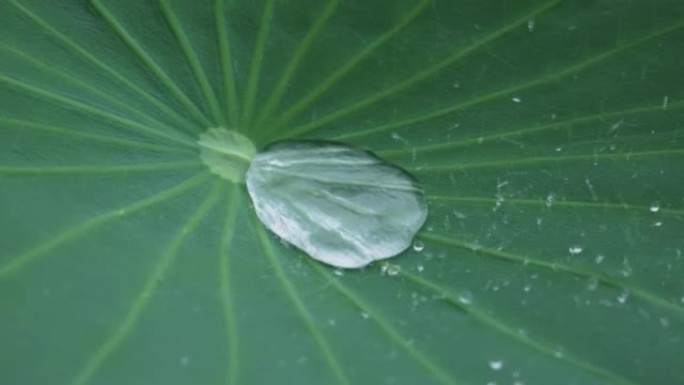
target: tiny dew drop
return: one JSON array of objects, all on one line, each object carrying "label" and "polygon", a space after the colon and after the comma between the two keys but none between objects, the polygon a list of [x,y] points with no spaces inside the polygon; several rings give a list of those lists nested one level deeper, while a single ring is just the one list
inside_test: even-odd
[{"label": "tiny dew drop", "polygon": [[[283,240],[302,250],[315,259],[338,268],[360,268],[374,261],[393,257],[410,247],[417,232],[424,224],[428,210],[423,191],[416,180],[404,170],[386,162],[370,152],[337,143],[320,141],[286,141],[273,144],[254,156],[246,173],[247,188],[258,217],[263,224]],[[399,274],[399,266],[390,265],[381,271],[389,275]],[[422,250],[422,244],[417,241],[413,248]]]},{"label": "tiny dew drop", "polygon": [[503,367],[503,361],[501,360],[494,360],[489,362],[489,367],[493,370],[497,371],[502,369]]},{"label": "tiny dew drop", "polygon": [[622,291],[617,297],[617,301],[621,304],[625,304],[629,296],[629,293],[626,291]]},{"label": "tiny dew drop", "polygon": [[468,305],[472,303],[473,301],[473,294],[469,291],[462,291],[462,292],[458,294],[458,302],[464,305]]},{"label": "tiny dew drop", "polygon": [[649,208],[650,212],[655,213],[657,213],[660,209],[660,202],[656,201],[655,201],[653,202],[652,202]]},{"label": "tiny dew drop", "polygon": [[582,253],[583,249],[583,247],[578,245],[571,245],[568,250],[570,254],[575,255]]},{"label": "tiny dew drop", "polygon": [[389,264],[386,271],[388,276],[394,276],[398,275],[401,271],[401,267],[397,265]]},{"label": "tiny dew drop", "polygon": [[419,252],[423,251],[425,246],[423,242],[419,240],[416,240],[413,244],[413,249],[418,252]]},{"label": "tiny dew drop", "polygon": [[244,182],[245,178],[245,174],[249,167],[252,160],[256,153],[256,149],[250,140],[244,136],[234,131],[218,127],[209,129],[201,135],[198,142],[200,149],[200,157],[205,165],[209,168],[211,172],[231,181],[236,182]]},{"label": "tiny dew drop", "polygon": [[592,276],[589,280],[587,285],[587,289],[591,291],[592,291],[596,290],[599,284],[599,280],[598,277],[594,276]]}]

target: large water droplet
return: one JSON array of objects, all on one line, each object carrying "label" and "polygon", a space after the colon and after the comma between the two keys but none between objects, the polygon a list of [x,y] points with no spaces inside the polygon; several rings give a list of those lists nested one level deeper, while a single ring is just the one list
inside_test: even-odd
[{"label": "large water droplet", "polygon": [[340,268],[360,268],[374,261],[395,256],[410,246],[414,236],[426,220],[427,208],[423,192],[413,177],[400,168],[385,162],[369,152],[335,143],[308,141],[276,143],[254,157],[246,177],[247,187],[258,217],[265,226],[284,240],[294,245],[320,261]]},{"label": "large water droplet", "polygon": [[243,182],[245,179],[245,174],[249,167],[250,163],[256,152],[255,147],[249,139],[239,133],[223,128],[211,128],[201,135],[198,142],[200,149],[200,157],[204,163],[212,173],[219,175],[223,178],[236,182]]}]

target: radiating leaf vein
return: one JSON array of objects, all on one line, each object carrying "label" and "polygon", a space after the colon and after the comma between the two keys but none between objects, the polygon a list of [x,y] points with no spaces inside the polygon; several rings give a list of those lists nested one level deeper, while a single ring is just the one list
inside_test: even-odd
[{"label": "radiating leaf vein", "polygon": [[88,383],[106,361],[117,349],[133,330],[143,312],[148,306],[151,299],[156,292],[160,283],[176,259],[179,250],[185,240],[194,230],[207,213],[215,204],[220,196],[224,184],[217,181],[214,187],[196,211],[181,228],[178,234],[172,241],[146,280],[138,295],[129,309],[125,317],[115,330],[88,360],[84,367],[80,370],[71,385],[84,385]]},{"label": "radiating leaf vein", "polygon": [[133,204],[119,208],[76,225],[63,231],[57,235],[35,246],[29,250],[23,253],[5,265],[0,266],[0,279],[4,278],[24,268],[41,256],[45,256],[58,247],[70,241],[72,241],[112,221],[125,218],[131,215],[169,200],[196,187],[210,178],[210,174],[206,172],[202,174],[189,179],[169,189],[156,194]]}]

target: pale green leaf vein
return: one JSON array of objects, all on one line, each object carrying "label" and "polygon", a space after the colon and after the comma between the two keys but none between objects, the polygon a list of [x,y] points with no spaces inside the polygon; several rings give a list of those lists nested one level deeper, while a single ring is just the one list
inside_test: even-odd
[{"label": "pale green leaf vein", "polygon": [[44,20],[16,0],[9,0],[14,7],[30,19],[37,25],[46,31],[50,36],[59,41],[66,47],[83,58],[97,68],[108,74],[112,78],[137,94],[171,117],[182,127],[190,128],[195,126],[193,123],[170,107],[156,98],[150,93],[113,69],[104,62],[93,55],[85,49],[77,44],[70,38],[57,30]]},{"label": "pale green leaf vein", "polygon": [[0,266],[0,279],[4,278],[25,268],[32,262],[36,260],[40,257],[48,255],[50,252],[64,244],[95,230],[100,227],[115,220],[125,218],[136,213],[172,199],[195,188],[210,178],[210,174],[206,172],[202,174],[189,179],[171,188],[158,193],[130,205],[118,208],[106,213],[92,218],[65,230],[53,237],[47,240],[42,242],[18,256],[5,265]]},{"label": "pale green leaf vein", "polygon": [[231,283],[231,269],[230,265],[231,245],[237,223],[236,219],[238,210],[238,203],[240,196],[240,192],[236,185],[233,184],[230,193],[229,202],[227,206],[225,223],[220,243],[219,253],[220,288],[224,319],[225,332],[227,345],[228,359],[226,378],[228,385],[237,385],[239,367],[238,342],[239,334],[237,328],[237,318],[235,314],[234,303],[232,298]]},{"label": "pale green leaf vein", "polygon": [[129,149],[139,149],[148,150],[156,152],[184,154],[196,154],[196,151],[191,150],[184,147],[170,147],[163,145],[119,138],[111,136],[85,132],[63,127],[32,122],[23,120],[0,117],[0,126],[9,127],[15,127],[24,130],[38,131],[57,135],[61,138],[74,138],[97,142]]},{"label": "pale green leaf vein", "polygon": [[333,277],[316,262],[307,259],[307,262],[320,274],[324,277],[331,286],[362,312],[366,314],[389,338],[393,342],[402,348],[414,360],[425,369],[440,382],[445,384],[454,385],[458,383],[455,379],[425,356],[413,346],[383,317],[370,306],[364,302],[353,292],[345,286],[337,279]]},{"label": "pale green leaf vein", "polygon": [[331,369],[337,382],[342,385],[349,385],[350,383],[339,362],[324,336],[314,322],[309,312],[303,303],[296,289],[287,276],[283,268],[274,253],[268,236],[263,227],[253,221],[264,252],[275,273],[277,278],[282,285],[288,297],[293,304],[296,310],[317,344],[330,369]]},{"label": "pale green leaf vein", "polygon": [[203,93],[205,101],[208,103],[216,124],[225,125],[224,115],[221,113],[218,100],[202,66],[196,52],[176,15],[169,4],[169,0],[159,0],[163,13],[182,49],[184,54]]},{"label": "pale green leaf vein", "polygon": [[415,166],[410,169],[417,173],[445,172],[489,168],[509,168],[513,167],[537,164],[548,164],[570,162],[593,161],[596,165],[600,160],[621,161],[628,161],[642,158],[675,156],[684,154],[684,149],[670,149],[666,150],[661,150],[607,153],[583,154],[559,156],[532,157],[520,159],[516,159],[500,160],[476,163],[424,166]]},{"label": "pale green leaf vein", "polygon": [[417,116],[400,120],[396,122],[365,130],[360,130],[336,136],[336,139],[346,139],[368,135],[386,131],[431,120],[443,116],[486,102],[500,98],[538,86],[554,82],[602,62],[620,53],[684,27],[684,22],[680,22],[662,29],[618,46],[588,58],[581,62],[555,72],[536,77],[532,80],[512,86],[493,92],[472,98],[461,103],[424,113]]},{"label": "pale green leaf vein", "polygon": [[418,236],[427,241],[433,242],[460,248],[479,254],[524,265],[537,266],[555,272],[562,272],[577,276],[589,278],[594,278],[606,285],[613,287],[624,289],[637,296],[654,305],[668,310],[675,313],[680,317],[684,317],[684,307],[678,304],[674,301],[663,298],[659,295],[651,292],[647,289],[635,286],[629,282],[612,277],[599,272],[594,272],[556,262],[549,262],[532,258],[525,257],[512,253],[476,245],[463,241],[440,235],[426,233],[422,233]]},{"label": "pale green leaf vein", "polygon": [[227,102],[227,116],[232,128],[239,132],[242,131],[238,124],[239,106],[233,64],[233,60],[228,37],[228,31],[225,18],[225,0],[216,0],[215,5],[215,19],[217,34],[217,40],[219,51],[219,55],[221,66],[223,70],[223,83],[224,91]]},{"label": "pale green leaf vein", "polygon": [[43,62],[38,60],[23,52],[12,47],[0,43],[0,49],[22,58],[43,71],[54,75],[60,78],[77,85],[83,89],[98,96],[104,100],[136,116],[147,122],[150,130],[158,131],[155,127],[160,128],[164,128],[165,132],[159,130],[160,136],[164,138],[173,137],[178,137],[179,140],[188,141],[187,137],[176,129],[147,114],[143,110],[128,103],[94,86],[89,82],[83,81],[76,77],[72,76],[68,73],[57,69],[53,66],[47,65]]},{"label": "pale green leaf vein", "polygon": [[[551,203],[544,198],[535,199],[505,198],[503,202],[496,198],[473,197],[457,196],[447,196],[429,195],[425,197],[432,202],[454,202],[465,203],[488,204],[494,205],[496,204],[529,205],[543,207],[556,207],[579,208],[594,209],[602,211],[609,210],[620,210],[634,213],[637,212],[652,214],[652,207],[635,205],[626,203],[616,203],[598,200],[594,202],[574,201],[556,199]],[[657,210],[659,214],[678,216],[684,216],[684,210],[672,209],[661,207]]]},{"label": "pale green leaf vein", "polygon": [[574,367],[605,379],[610,380],[612,384],[635,385],[635,383],[617,374],[605,369],[583,361],[573,356],[568,352],[559,357],[556,350],[547,343],[541,342],[534,339],[527,335],[523,335],[516,330],[504,324],[472,304],[464,305],[457,298],[450,290],[426,279],[406,271],[400,271],[401,275],[416,284],[426,288],[434,292],[441,297],[445,297],[449,303],[488,327],[547,356],[564,362]]},{"label": "pale green leaf vein", "polygon": [[22,82],[18,80],[0,75],[0,83],[5,83],[27,94],[43,98],[79,113],[85,113],[134,130],[134,131],[139,132],[185,146],[195,148],[196,144],[191,140],[167,133],[138,122],[114,114],[74,99],[59,94],[53,91],[44,89],[37,86]]},{"label": "pale green leaf vein", "polygon": [[426,79],[434,76],[445,69],[486,46],[492,42],[554,6],[561,0],[553,0],[537,7],[526,14],[508,23],[501,28],[489,34],[470,45],[427,69],[416,74],[408,79],[343,108],[338,109],[321,118],[309,123],[293,129],[286,134],[280,137],[285,138],[295,137],[309,133],[317,129],[365,109],[389,97],[396,95]]},{"label": "pale green leaf vein", "polygon": [[208,126],[212,125],[204,114],[193,102],[162,69],[150,56],[142,46],[127,32],[125,28],[113,14],[98,0],[91,0],[91,3],[114,31],[129,48],[132,52],[136,54],[147,67],[180,103],[199,121]]},{"label": "pale green leaf vein", "polygon": [[[376,153],[387,158],[416,153],[419,154],[425,154],[431,151],[448,150],[473,145],[479,145],[498,140],[502,140],[513,137],[517,138],[540,133],[551,130],[575,128],[578,124],[584,124],[595,121],[604,121],[610,119],[622,118],[631,115],[651,113],[664,113],[684,107],[684,101],[669,104],[667,111],[663,111],[662,104],[650,106],[633,108],[589,115],[550,123],[528,128],[506,131],[493,134],[444,142],[421,146],[393,150],[379,151]],[[597,130],[596,126],[587,126],[588,129]],[[341,139],[339,136],[335,139]]]},{"label": "pale green leaf vein", "polygon": [[339,0],[330,0],[322,13],[311,27],[293,55],[292,55],[277,84],[264,104],[255,123],[255,127],[260,128],[271,117],[273,112],[279,105],[285,92],[290,84],[306,53],[322,29],[325,27],[339,5]]},{"label": "pale green leaf vein", "polygon": [[162,162],[146,164],[108,165],[86,165],[64,166],[45,166],[41,167],[21,166],[4,166],[0,165],[0,176],[21,177],[29,177],[55,175],[92,175],[115,174],[122,174],[148,172],[179,171],[202,167],[203,163],[199,161],[190,161],[188,162]]},{"label": "pale green leaf vein", "polygon": [[248,78],[242,117],[242,125],[245,130],[249,130],[251,123],[261,70],[265,52],[274,11],[274,0],[267,0],[263,12],[260,24],[260,27],[253,51]]},{"label": "pale green leaf vein", "polygon": [[215,186],[193,215],[185,223],[165,251],[146,280],[138,295],[129,309],[125,317],[112,333],[89,359],[85,365],[77,374],[71,385],[83,385],[87,384],[107,360],[118,348],[134,329],[143,312],[148,306],[150,301],[158,289],[159,284],[175,261],[179,250],[185,240],[195,229],[207,213],[217,202],[224,183],[216,182]]},{"label": "pale green leaf vein", "polygon": [[267,137],[273,133],[278,132],[292,120],[331,89],[333,85],[338,82],[358,65],[374,52],[400,32],[416,18],[430,2],[429,0],[421,0],[413,9],[400,19],[398,23],[351,58],[338,69],[319,83],[319,85],[285,111],[271,127],[263,132],[263,137]]}]

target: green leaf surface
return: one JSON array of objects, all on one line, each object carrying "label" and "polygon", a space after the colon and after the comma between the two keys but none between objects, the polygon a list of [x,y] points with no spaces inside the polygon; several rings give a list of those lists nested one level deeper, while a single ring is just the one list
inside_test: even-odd
[{"label": "green leaf surface", "polygon": [[[684,177],[684,70],[684,5],[680,0],[645,1],[289,0],[143,0],[6,0],[0,6],[0,382],[7,384],[666,384],[684,383],[684,375],[678,368],[684,353]],[[212,127],[228,127],[248,137],[260,149],[280,139],[334,140],[367,149],[411,172],[425,188],[430,216],[417,238],[425,247],[407,251],[391,261],[399,268],[390,275],[380,262],[358,271],[340,271],[321,264],[270,234],[256,218],[244,185],[231,183],[210,172],[200,159],[199,136]]]}]

